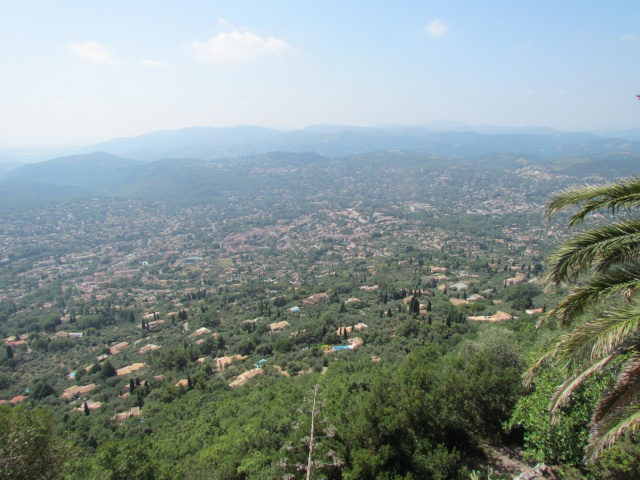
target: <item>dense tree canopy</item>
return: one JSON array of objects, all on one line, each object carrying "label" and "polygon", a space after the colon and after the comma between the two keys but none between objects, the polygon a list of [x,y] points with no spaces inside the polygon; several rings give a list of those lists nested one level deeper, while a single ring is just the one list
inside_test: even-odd
[{"label": "dense tree canopy", "polygon": [[52,433],[55,425],[50,411],[44,409],[10,408],[0,405],[0,478],[20,480],[43,479],[52,479],[58,476],[69,460],[70,452],[66,443]]}]

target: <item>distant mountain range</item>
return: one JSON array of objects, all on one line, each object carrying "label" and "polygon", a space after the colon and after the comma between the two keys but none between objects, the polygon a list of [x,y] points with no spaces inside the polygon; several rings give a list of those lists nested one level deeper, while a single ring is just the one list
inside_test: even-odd
[{"label": "distant mountain range", "polygon": [[207,127],[193,127],[170,131],[158,131],[128,138],[120,138],[80,148],[64,149],[0,149],[0,175],[20,164],[46,160],[67,155],[102,152],[125,158],[148,162],[166,158],[191,158],[205,160],[217,160],[274,151],[297,153],[308,152],[331,157],[339,157],[385,150],[399,150],[422,154],[452,157],[460,159],[496,153],[510,153],[531,156],[548,161],[570,157],[585,157],[640,154],[640,129],[621,131],[605,131],[597,133],[565,132],[546,127],[498,127],[489,125],[469,126],[454,122],[434,122],[421,126],[388,125],[375,127],[358,127],[338,125],[315,125],[300,130],[282,131],[254,126],[239,126],[219,128]]},{"label": "distant mountain range", "polygon": [[310,152],[332,157],[338,157],[384,150],[401,150],[421,154],[461,158],[504,152],[535,156],[545,160],[553,160],[564,157],[625,154],[640,154],[640,144],[624,139],[603,138],[593,134],[564,132],[544,128],[514,129],[499,129],[495,127],[479,127],[490,133],[459,130],[441,131],[424,127],[391,126],[377,127],[355,127],[335,125],[324,126],[316,125],[301,130],[284,132],[255,126],[239,126],[222,128],[194,127],[171,131],[159,131],[131,138],[121,138],[83,148],[83,153],[100,151],[123,157],[144,161],[151,161],[163,158],[193,158],[205,160],[214,160],[275,151],[299,153]]},{"label": "distant mountain range", "polygon": [[538,157],[507,153],[491,153],[462,159],[400,150],[381,150],[376,152],[358,154],[345,157],[327,157],[312,153],[273,152],[257,155],[249,155],[221,161],[211,161],[196,159],[166,159],[149,162],[123,158],[102,152],[76,155],[25,165],[6,174],[0,181],[0,210],[9,210],[38,203],[77,197],[98,196],[120,196],[142,198],[175,204],[226,201],[227,197],[259,188],[275,188],[273,184],[298,177],[281,177],[279,171],[296,172],[302,177],[322,183],[328,170],[347,177],[360,170],[382,172],[391,167],[396,171],[403,170],[408,175],[417,169],[441,171],[451,168],[476,168],[513,171],[528,164],[544,165],[549,172],[583,178],[592,174],[609,179],[636,174],[640,164],[637,155],[593,158],[580,157],[559,159],[554,161],[542,160]]},{"label": "distant mountain range", "polygon": [[[374,128],[320,125],[296,131],[284,132],[259,127],[241,126],[225,128],[194,127],[173,131],[159,131],[133,138],[122,138],[84,148],[78,153],[0,171],[0,206],[9,207],[86,195],[117,195],[177,202],[222,200],[228,195],[250,188],[245,172],[250,169],[299,166],[310,175],[316,175],[324,168],[336,168],[348,176],[359,164],[375,168],[397,167],[409,171],[416,168],[439,169],[454,167],[471,167],[514,170],[526,164],[544,164],[549,171],[583,178],[588,175],[599,175],[605,179],[638,174],[640,163],[640,143],[618,138],[603,138],[593,134],[561,132],[549,129],[533,129],[536,133],[526,133],[523,129],[510,133],[483,133],[467,131],[441,131],[424,127],[386,126]],[[251,181],[263,187],[276,180],[275,175],[252,176]]]}]

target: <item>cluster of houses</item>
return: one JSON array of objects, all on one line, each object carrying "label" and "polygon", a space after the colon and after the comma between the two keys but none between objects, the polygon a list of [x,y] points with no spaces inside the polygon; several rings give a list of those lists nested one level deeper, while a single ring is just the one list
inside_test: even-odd
[{"label": "cluster of houses", "polygon": [[[366,261],[369,274],[376,274],[378,260],[386,261],[395,254],[390,237],[400,244],[415,245],[423,251],[442,251],[453,248],[471,253],[479,251],[478,240],[472,236],[456,235],[439,227],[415,228],[409,220],[377,212],[370,216],[356,208],[325,210],[260,227],[247,226],[245,231],[220,234],[218,253],[212,256],[181,232],[190,220],[188,210],[177,216],[168,216],[160,222],[143,208],[135,218],[109,216],[104,226],[111,239],[124,238],[128,229],[144,233],[145,241],[136,242],[132,250],[130,241],[110,240],[101,244],[75,243],[75,233],[84,231],[84,221],[71,216],[64,221],[50,224],[47,234],[39,233],[28,225],[17,225],[15,234],[3,239],[7,256],[36,241],[51,244],[75,245],[75,252],[38,261],[16,274],[14,284],[0,290],[0,300],[27,298],[33,285],[46,288],[56,278],[69,278],[65,285],[73,291],[73,301],[90,301],[111,295],[124,305],[127,301],[155,305],[160,296],[177,304],[177,298],[184,293],[183,278],[172,273],[172,269],[193,272],[200,282],[213,279],[218,286],[229,290],[259,279],[294,287],[311,278],[336,275],[333,259],[341,262]],[[471,208],[465,204],[478,199],[476,192],[466,192],[454,208],[472,215],[500,215],[509,210],[525,211],[530,207],[524,191],[486,199]],[[472,275],[457,275],[466,282],[447,283],[457,278],[446,267],[430,266],[430,278],[451,289],[465,291],[474,280]],[[542,236],[543,228],[505,227],[504,233],[512,238],[513,247],[524,247],[531,237]],[[301,269],[287,260],[289,254],[310,252],[323,244],[328,246],[322,257]],[[145,339],[132,344],[123,341],[109,347],[109,355],[117,355],[142,341],[137,354],[150,353],[162,347]],[[410,201],[392,206],[399,211],[439,213],[432,205]],[[255,367],[234,378],[230,386],[239,387],[261,374],[264,363],[258,362]],[[96,387],[92,384],[67,388],[63,398],[73,401],[92,392]],[[235,355],[214,359],[214,369],[221,373],[235,362],[243,361],[246,357]],[[155,310],[143,316],[148,330],[161,329],[164,323]],[[217,334],[203,326],[189,335],[196,345]],[[302,308],[330,299],[328,293],[317,293],[301,300]],[[351,337],[346,345],[327,349],[327,353],[364,346],[360,337]],[[512,266],[513,277],[505,280],[505,286],[527,282],[527,275]],[[368,328],[364,323],[339,327],[335,334],[342,336]],[[499,311],[490,316],[469,317],[479,321],[500,321],[512,318],[508,313]],[[144,367],[145,363],[134,363],[117,370],[117,376],[130,375]],[[45,313],[61,311],[53,302],[35,303],[31,306]],[[276,334],[292,326],[286,320],[269,324],[269,332]],[[5,338],[6,345],[13,347],[26,346],[26,336]],[[463,299],[450,299],[453,304],[472,303],[484,299],[483,295],[475,294]],[[58,331],[56,337],[81,337],[82,333]],[[140,415],[140,409],[117,414],[125,418]],[[359,287],[362,292],[379,291],[379,285]],[[85,401],[89,410],[99,408],[99,402]],[[524,253],[531,257],[540,253],[530,246]],[[272,243],[276,244],[275,251],[256,247]],[[354,304],[362,303],[356,296],[344,302]],[[290,313],[301,313],[300,305],[289,308]],[[444,185],[452,179],[444,177],[434,180]],[[28,397],[18,396],[8,401],[18,403]],[[118,282],[128,282],[132,288],[117,287]],[[72,321],[67,311],[61,320],[66,323]],[[96,357],[101,363],[109,357],[105,354]],[[426,305],[420,303],[420,313],[426,313]],[[211,207],[211,218],[215,218],[215,207]],[[403,259],[398,265],[407,266],[408,262]],[[541,313],[535,308],[530,314]]]}]

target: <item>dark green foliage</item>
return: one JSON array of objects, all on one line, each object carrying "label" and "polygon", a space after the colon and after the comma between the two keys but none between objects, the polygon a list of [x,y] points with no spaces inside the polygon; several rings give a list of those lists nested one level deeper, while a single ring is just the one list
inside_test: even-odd
[{"label": "dark green foliage", "polygon": [[220,339],[217,337],[210,336],[203,340],[205,341],[198,346],[199,350],[202,355],[209,355],[215,357],[217,353],[221,348]]},{"label": "dark green foliage", "polygon": [[45,332],[52,333],[56,331],[57,326],[61,324],[59,317],[55,316],[53,316],[41,322],[42,328]]},{"label": "dark green foliage", "polygon": [[534,307],[533,299],[542,293],[542,291],[540,287],[536,285],[527,283],[521,283],[508,289],[505,299],[512,302],[512,309],[523,311]]},{"label": "dark green foliage", "polygon": [[152,459],[149,455],[149,446],[137,439],[125,439],[117,441],[110,441],[100,446],[96,452],[93,461],[93,467],[96,477],[111,480],[126,480],[134,478],[144,480],[153,480],[157,478]]},{"label": "dark green foliage", "polygon": [[293,342],[291,339],[280,336],[273,345],[274,350],[279,353],[286,353],[291,351],[293,347]]},{"label": "dark green foliage", "polygon": [[273,305],[280,308],[285,306],[287,304],[287,300],[283,297],[282,296],[273,300]]},{"label": "dark green foliage", "polygon": [[640,445],[636,436],[627,436],[618,441],[614,446],[604,452],[598,460],[590,466],[589,471],[594,478],[621,480],[640,478]]},{"label": "dark green foliage", "polygon": [[248,338],[244,339],[242,339],[236,346],[236,348],[237,352],[241,355],[250,355],[255,350],[255,346],[252,340]]},{"label": "dark green foliage", "polygon": [[574,394],[575,398],[559,411],[557,421],[553,423],[549,410],[549,399],[556,390],[559,376],[556,372],[548,370],[538,376],[535,382],[533,391],[519,400],[511,418],[507,424],[507,428],[519,427],[523,429],[527,453],[533,461],[554,464],[566,464],[576,466],[581,465],[584,454],[584,449],[588,443],[589,427],[591,413],[599,395],[603,390],[604,386],[603,382],[591,382],[583,386]]},{"label": "dark green foliage", "polygon": [[44,381],[39,381],[32,390],[29,397],[35,400],[39,400],[51,395],[55,395],[55,391],[51,385]]},{"label": "dark green foliage", "polygon": [[45,351],[45,352],[49,350],[49,344],[50,342],[45,338],[39,338],[34,342],[33,343],[33,347],[36,349],[40,350]]},{"label": "dark green foliage", "polygon": [[116,376],[117,373],[115,368],[109,360],[105,360],[102,364],[101,372],[100,374],[102,378],[107,378],[111,377]]},{"label": "dark green foliage", "polygon": [[197,352],[191,348],[183,349],[174,347],[164,350],[160,357],[159,362],[162,367],[167,370],[185,371],[190,362],[196,361],[198,357]]},{"label": "dark green foliage", "polygon": [[50,412],[44,409],[36,409],[32,410],[22,407],[10,408],[0,405],[0,478],[16,480],[51,479],[57,478],[63,471],[72,454],[66,441],[55,437],[53,433],[55,423]]}]

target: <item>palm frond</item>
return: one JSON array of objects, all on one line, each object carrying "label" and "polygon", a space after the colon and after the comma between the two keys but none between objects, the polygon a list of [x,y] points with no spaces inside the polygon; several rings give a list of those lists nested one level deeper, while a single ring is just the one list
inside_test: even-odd
[{"label": "palm frond", "polygon": [[596,363],[609,356],[615,356],[629,348],[629,339],[636,339],[640,333],[640,307],[636,304],[634,308],[619,308],[592,322],[588,322],[577,327],[571,332],[566,334],[550,349],[544,354],[540,365],[534,364],[537,368],[543,364],[551,361],[565,370],[584,369],[584,365]]},{"label": "palm frond", "polygon": [[595,264],[599,265],[598,271],[602,272],[606,271],[605,266],[620,263],[629,258],[637,258],[637,250],[633,248],[640,244],[640,221],[634,220],[625,220],[616,223],[600,226],[577,235],[571,240],[559,247],[557,251],[550,259],[551,268],[547,279],[555,285],[568,281],[574,281],[579,275],[583,274]]},{"label": "palm frond", "polygon": [[[575,187],[563,190],[548,202],[545,213],[547,218],[569,207],[577,207],[567,223],[569,228],[581,223],[590,215],[598,213],[616,216],[622,211],[626,213],[626,219],[613,221],[578,234],[562,245],[550,259],[549,287],[569,283],[581,282],[583,277],[587,278],[583,284],[574,286],[566,296],[538,322],[538,326],[552,317],[557,317],[562,326],[571,325],[588,311],[595,311],[595,319],[577,324],[534,362],[524,376],[524,384],[531,384],[536,373],[544,365],[553,365],[561,369],[566,379],[557,389],[549,405],[552,420],[578,387],[594,374],[608,368],[615,358],[634,352],[634,356],[626,361],[614,387],[600,399],[592,419],[590,441],[586,451],[585,461],[592,461],[606,448],[615,443],[620,436],[640,429],[640,321],[640,301],[635,294],[640,288],[640,175],[617,182],[598,186]],[[602,312],[605,306],[614,306],[611,310]]]},{"label": "palm frond", "polygon": [[588,309],[596,307],[610,297],[617,294],[640,289],[640,264],[631,263],[627,264],[617,265],[606,272],[595,275],[588,280],[585,285],[577,287],[545,315],[545,319],[556,316],[562,325],[570,324]]},{"label": "palm frond", "polygon": [[602,273],[615,266],[633,263],[640,263],[640,245],[633,242],[627,242],[625,245],[618,249],[609,251],[602,255],[598,260],[593,263],[592,268],[594,273]]},{"label": "palm frond", "polygon": [[593,364],[578,374],[572,377],[566,381],[559,387],[551,401],[549,406],[549,410],[552,416],[552,423],[556,423],[558,417],[557,415],[558,411],[570,397],[574,390],[578,387],[588,378],[593,374],[602,370],[614,357],[614,355],[608,355],[599,361]]},{"label": "palm frond", "polygon": [[614,357],[628,350],[630,340],[632,347],[640,334],[640,304],[636,300],[632,303],[615,309],[606,315],[593,321],[578,326],[573,331],[562,336],[558,342],[548,349],[534,362],[523,376],[523,382],[526,387],[531,386],[534,376],[541,367],[548,364],[555,364],[561,369],[570,371],[587,369],[592,362],[599,362],[610,356]]},{"label": "palm frond", "polygon": [[548,350],[536,360],[522,376],[523,380],[523,385],[527,388],[531,387],[536,373],[545,365],[551,362],[555,355],[555,347]]},{"label": "palm frond", "polygon": [[598,186],[591,186],[575,187],[563,190],[548,202],[545,213],[547,218],[568,207],[579,206],[578,210],[571,218],[568,225],[570,227],[582,222],[589,214],[602,211],[608,211],[614,215],[621,208],[629,209],[640,205],[640,177],[632,177],[621,181]]},{"label": "palm frond", "polygon": [[612,413],[600,422],[592,427],[590,437],[590,441],[586,449],[584,461],[587,463],[597,459],[603,450],[613,445],[623,435],[629,433],[636,433],[640,426],[640,405],[635,403],[622,408],[617,411]]},{"label": "palm frond", "polygon": [[625,407],[638,398],[640,391],[640,357],[634,356],[626,362],[622,371],[618,377],[615,387],[604,397],[599,402],[594,412],[593,419],[593,423],[597,424],[605,419],[610,412],[618,410],[623,407]]}]

